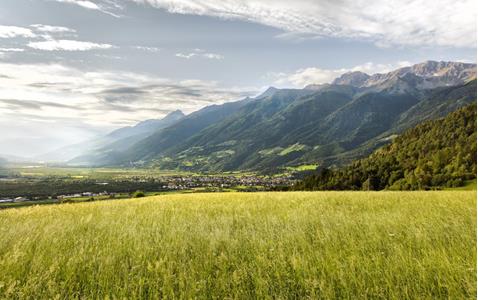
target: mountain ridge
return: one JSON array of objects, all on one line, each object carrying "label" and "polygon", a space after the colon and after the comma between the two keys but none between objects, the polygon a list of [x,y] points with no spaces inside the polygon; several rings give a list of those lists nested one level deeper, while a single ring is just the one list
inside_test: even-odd
[{"label": "mountain ridge", "polygon": [[[181,169],[201,171],[247,170],[272,170],[287,166],[313,163],[322,164],[340,164],[345,156],[352,158],[368,153],[383,143],[383,139],[427,119],[433,119],[476,100],[476,78],[470,82],[470,78],[476,77],[476,65],[472,64],[427,61],[413,66],[398,69],[385,74],[366,76],[359,73],[353,74],[362,78],[349,80],[345,73],[335,81],[356,84],[328,84],[300,89],[279,89],[271,87],[255,98],[247,98],[240,101],[206,107],[185,117],[176,123],[134,143],[123,151],[114,151],[93,161],[93,165],[149,165],[169,169]],[[373,78],[375,84],[365,83]]]},{"label": "mountain ridge", "polygon": [[425,62],[397,69],[393,71],[385,73],[377,73],[370,75],[360,71],[348,72],[335,79],[331,84],[340,84],[351,85],[360,88],[369,88],[374,86],[378,86],[390,80],[411,74],[423,80],[416,86],[422,89],[428,89],[440,86],[450,86],[462,84],[476,78],[476,64],[459,62],[435,61],[430,60]]}]

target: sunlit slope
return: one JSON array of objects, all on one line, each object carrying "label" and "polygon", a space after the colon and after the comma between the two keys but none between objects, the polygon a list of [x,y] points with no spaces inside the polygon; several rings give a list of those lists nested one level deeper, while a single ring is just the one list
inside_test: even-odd
[{"label": "sunlit slope", "polygon": [[158,196],[144,199],[44,206],[0,211],[0,298],[191,298],[263,298],[269,296],[277,298],[337,298],[368,299],[376,297],[391,299],[434,299],[439,298],[462,299],[473,298],[476,294],[476,191],[443,191],[439,192],[318,192],[199,194]]}]

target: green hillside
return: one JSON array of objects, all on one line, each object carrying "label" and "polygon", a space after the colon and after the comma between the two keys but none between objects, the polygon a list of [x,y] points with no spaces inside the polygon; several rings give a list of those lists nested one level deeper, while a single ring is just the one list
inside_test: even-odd
[{"label": "green hillside", "polygon": [[178,125],[169,128],[133,146],[127,153],[125,163],[137,160],[145,160],[163,168],[202,171],[246,170],[277,171],[288,166],[298,166],[306,164],[318,164],[322,165],[343,164],[350,160],[366,156],[378,147],[389,142],[388,137],[414,126],[419,122],[440,117],[476,99],[476,80],[467,84],[454,87],[420,91],[411,86],[397,94],[395,90],[382,90],[378,92],[364,92],[349,86],[329,86],[320,90],[304,94],[303,90],[277,90],[272,95],[247,103],[223,119],[198,128],[195,133],[180,134]]},{"label": "green hillside", "polygon": [[[157,131],[142,140],[131,138],[129,148],[119,147],[102,155],[90,157],[92,166],[126,166],[135,165],[159,167],[163,169],[209,172],[244,170],[260,171],[266,173],[280,172],[288,168],[314,164],[323,166],[344,165],[356,159],[365,157],[381,146],[389,143],[392,137],[424,121],[439,118],[461,107],[476,101],[476,79],[471,75],[462,80],[459,74],[450,74],[444,77],[421,77],[413,73],[411,68],[404,68],[389,73],[366,77],[373,81],[370,86],[334,84],[324,85],[308,89],[279,89],[271,88],[258,97],[206,107],[181,119],[175,124]],[[420,71],[424,67],[431,67],[436,62],[427,62],[416,66]],[[359,83],[361,80],[341,80]],[[354,75],[344,73],[345,77]]]},{"label": "green hillside", "polygon": [[329,169],[323,168],[318,174],[310,176],[296,186],[297,189],[315,190],[340,189],[363,189],[370,190],[393,189],[403,190],[416,189],[426,189],[444,187],[455,187],[463,185],[466,180],[476,178],[476,155],[477,147],[476,140],[477,136],[476,121],[476,105],[470,105],[449,114],[446,118],[426,122],[408,130],[398,137],[389,145],[378,150],[367,158],[359,160],[344,168],[338,169]]},{"label": "green hillside", "polygon": [[245,193],[172,195],[130,200],[40,206],[0,211],[0,299],[265,299],[473,299],[476,293],[476,192],[441,191],[437,192],[331,192]]}]

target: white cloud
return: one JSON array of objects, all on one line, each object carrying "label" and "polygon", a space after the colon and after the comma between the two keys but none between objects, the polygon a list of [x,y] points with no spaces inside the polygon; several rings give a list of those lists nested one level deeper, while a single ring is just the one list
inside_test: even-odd
[{"label": "white cloud", "polygon": [[181,58],[186,59],[190,59],[196,57],[202,58],[209,59],[221,60],[224,59],[224,56],[219,54],[213,53],[208,53],[203,49],[195,48],[197,49],[193,49],[193,52],[189,53],[176,53],[175,56]]},{"label": "white cloud", "polygon": [[336,78],[347,72],[360,71],[371,75],[377,73],[385,73],[403,67],[411,65],[412,63],[405,61],[387,64],[377,64],[369,62],[349,68],[331,69],[327,69],[312,67],[300,69],[291,74],[282,73],[268,73],[267,78],[274,80],[275,84],[283,86],[291,85],[295,87],[303,87],[310,84],[316,84],[331,83]]},{"label": "white cloud", "polygon": [[55,0],[58,2],[68,3],[77,5],[87,9],[98,10],[100,10],[100,7],[96,4],[93,2],[85,0]]},{"label": "white cloud", "polygon": [[110,44],[101,44],[90,42],[71,40],[45,40],[47,41],[32,42],[28,42],[27,46],[34,49],[48,51],[83,51],[99,49],[109,49],[115,47]]},{"label": "white cloud", "polygon": [[[244,87],[226,87],[215,81],[193,80],[177,81],[141,73],[110,71],[85,71],[59,64],[20,64],[0,62],[0,84],[3,88],[0,100],[0,127],[12,134],[0,137],[1,141],[9,144],[9,149],[25,155],[35,154],[64,145],[80,142],[101,131],[106,132],[114,127],[130,125],[141,120],[163,117],[167,112],[179,109],[187,113],[194,111],[208,105],[239,99],[247,95],[255,94],[256,89]],[[36,148],[30,146],[39,144]]]},{"label": "white cloud", "polygon": [[382,0],[378,1],[358,0],[325,1],[311,0],[298,0],[294,1],[286,0],[130,0],[139,3],[146,3],[158,8],[165,9],[171,13],[213,16],[226,19],[236,19],[263,24],[281,29],[290,36],[315,37],[333,37],[355,39],[367,39],[381,46],[401,45],[424,46],[476,47],[476,29],[477,5],[475,0]]},{"label": "white cloud", "polygon": [[73,29],[61,26],[55,26],[40,24],[32,24],[31,27],[36,28],[34,29],[41,32],[58,33],[68,33],[77,32]]},{"label": "white cloud", "polygon": [[[43,137],[48,142],[58,139],[54,147],[81,141],[91,129],[110,130],[116,127],[130,125],[142,120],[161,117],[173,110],[180,109],[188,113],[210,104],[217,104],[242,98],[248,95],[256,94],[257,89],[244,87],[226,87],[215,81],[193,80],[172,80],[148,74],[116,71],[86,71],[59,64],[17,64],[0,62],[0,84],[2,91],[0,98],[0,127],[26,139],[30,139],[29,131],[33,137]],[[10,139],[11,146],[23,149]],[[57,130],[51,130],[53,125]],[[37,151],[34,149],[24,151]]]},{"label": "white cloud", "polygon": [[212,53],[206,53],[202,55],[204,58],[220,60],[224,59],[224,56],[218,54]]},{"label": "white cloud", "polygon": [[[86,123],[109,125],[122,122],[126,125],[134,120],[142,120],[163,115],[168,111],[179,109],[190,112],[209,104],[235,100],[254,93],[255,88],[239,87],[225,87],[214,81],[194,80],[187,80],[177,81],[141,73],[110,71],[84,71],[59,64],[24,64],[4,63],[0,62],[0,84],[3,88],[0,99],[15,99],[24,100],[28,105],[21,112],[37,115],[42,118],[67,115],[73,118],[82,118]],[[40,110],[30,104],[38,100],[38,106],[49,103]],[[0,106],[0,115],[9,108]]]},{"label": "white cloud", "polygon": [[315,84],[330,83],[334,79],[344,73],[343,70],[338,70],[324,69],[312,67],[308,68],[300,69],[294,73],[278,79],[275,83],[278,84],[285,84],[290,83],[298,87],[302,87],[309,84]]},{"label": "white cloud", "polygon": [[14,26],[10,26],[0,25],[0,38],[4,38],[25,37],[30,37],[28,38],[35,37],[35,35],[31,29],[23,27]]},{"label": "white cloud", "polygon": [[123,7],[119,4],[113,1],[100,1],[96,0],[96,2],[103,2],[100,4],[98,4],[94,2],[86,0],[55,0],[53,1],[64,3],[74,4],[87,9],[99,11],[101,12],[117,18],[121,17],[121,16],[117,14],[112,12],[111,10],[114,9],[114,10],[123,9]]},{"label": "white cloud", "polygon": [[123,60],[124,58],[124,57],[116,55],[110,55],[100,54],[96,53],[95,56],[97,57],[109,59],[118,60]]},{"label": "white cloud", "polygon": [[175,53],[175,56],[180,58],[189,59],[197,55],[196,53],[191,53],[185,54],[181,53],[177,53],[176,55]]},{"label": "white cloud", "polygon": [[0,48],[0,52],[22,52],[25,50],[22,48]]},{"label": "white cloud", "polygon": [[154,53],[162,51],[160,50],[162,49],[155,47],[139,46],[135,46],[134,48],[140,50],[147,51],[145,52],[150,52]]}]

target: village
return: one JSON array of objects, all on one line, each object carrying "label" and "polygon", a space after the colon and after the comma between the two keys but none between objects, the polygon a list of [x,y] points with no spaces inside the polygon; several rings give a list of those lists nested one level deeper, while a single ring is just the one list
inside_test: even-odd
[{"label": "village", "polygon": [[[130,187],[128,191],[114,189],[118,186],[118,180],[113,180],[110,182],[94,182],[96,186],[100,185],[104,190],[100,192],[84,191],[58,194],[54,189],[50,190],[51,194],[47,196],[43,195],[18,195],[0,198],[0,203],[16,203],[30,201],[55,200],[59,202],[64,202],[75,199],[104,199],[125,198],[137,190],[143,190],[146,192],[160,192],[177,191],[198,190],[204,187],[204,191],[221,191],[225,189],[236,189],[240,191],[248,191],[271,190],[292,186],[296,181],[292,176],[288,175],[270,177],[266,177],[253,175],[243,175],[239,176],[227,175],[216,176],[208,175],[195,175],[191,176],[179,175],[173,176],[163,176],[152,178],[131,178],[128,182]],[[145,184],[149,187],[144,189]]]},{"label": "village", "polygon": [[[63,195],[56,196],[56,199],[60,200],[76,198],[88,197],[109,196],[113,196],[113,197],[118,193],[104,191],[104,192],[97,193],[87,192],[71,194]],[[42,197],[26,197],[21,196],[13,198],[8,198],[0,199],[0,203],[15,203],[29,201],[42,200]],[[47,198],[50,200],[54,197],[50,196]]]},{"label": "village", "polygon": [[171,176],[160,178],[159,180],[168,183],[162,186],[163,189],[175,190],[188,189],[202,187],[213,187],[228,188],[240,186],[249,187],[256,187],[258,186],[266,188],[272,188],[282,186],[291,186],[295,181],[291,176],[263,177],[253,175],[233,176],[212,176],[201,175],[197,176]]}]

